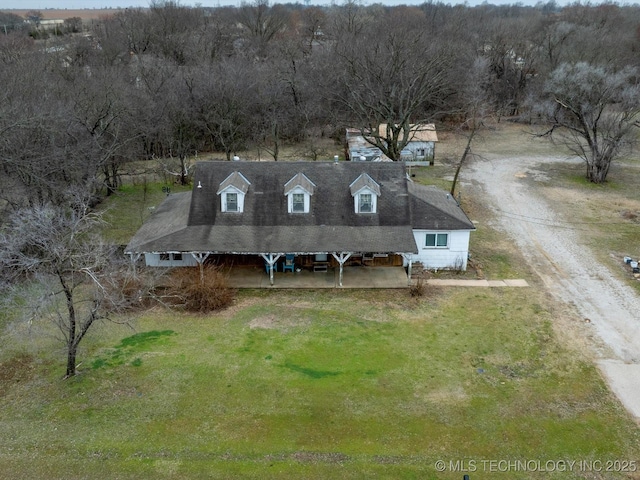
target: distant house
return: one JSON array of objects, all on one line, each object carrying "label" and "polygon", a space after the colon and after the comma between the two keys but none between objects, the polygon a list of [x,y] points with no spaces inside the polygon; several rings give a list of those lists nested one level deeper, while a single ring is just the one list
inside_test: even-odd
[{"label": "distant house", "polygon": [[427,268],[466,269],[470,231],[476,229],[456,201],[444,191],[414,183],[407,175],[404,162],[235,162],[215,161],[196,163],[193,191],[168,196],[135,235],[124,251],[135,260],[143,256],[147,266],[194,266],[208,261],[235,267],[258,266],[270,274],[290,258],[298,268],[323,269],[358,265],[381,266],[405,266],[410,270],[413,263],[420,262]]},{"label": "distant house", "polygon": [[[435,143],[438,141],[436,129],[434,124],[410,124],[411,135],[407,144],[401,152],[401,160],[409,162],[427,162],[433,166],[435,151]],[[380,149],[365,139],[362,135],[361,130],[352,128],[346,129],[346,136],[348,156],[351,161],[391,161],[388,157],[382,153]],[[379,127],[379,135],[385,138],[386,132],[387,124],[381,124]]]},{"label": "distant house", "polygon": [[60,28],[65,25],[65,20],[63,19],[43,19],[38,22],[38,24],[39,28],[43,30],[55,30]]}]

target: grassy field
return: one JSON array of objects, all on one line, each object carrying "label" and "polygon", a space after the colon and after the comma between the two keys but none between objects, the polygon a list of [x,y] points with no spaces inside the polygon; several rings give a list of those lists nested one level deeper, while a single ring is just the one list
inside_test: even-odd
[{"label": "grassy field", "polygon": [[[606,462],[640,462],[640,430],[605,385],[584,344],[567,326],[578,321],[546,295],[513,246],[488,226],[490,213],[463,188],[461,198],[470,217],[479,222],[471,246],[474,261],[488,278],[525,278],[534,286],[524,289],[429,289],[425,297],[413,300],[406,291],[240,291],[233,308],[204,317],[156,308],[127,319],[129,325],[99,324],[80,347],[80,376],[63,382],[64,354],[44,316],[21,322],[17,311],[0,310],[0,477],[13,479],[304,478],[375,478],[460,479],[465,472],[475,479],[640,479],[639,473],[615,471],[632,464]],[[105,203],[106,217],[118,226],[107,230],[111,239],[124,244],[164,196],[161,184],[127,186]],[[541,187],[556,195],[570,190],[590,201],[594,188],[575,178],[577,174],[558,165],[559,173]],[[416,172],[419,182],[436,178],[444,188],[452,169],[445,163]],[[613,171],[612,186],[621,201],[634,198],[633,182]],[[607,195],[588,215],[609,215],[619,207]]]},{"label": "grassy field", "polygon": [[[104,478],[106,470],[111,478],[370,478],[462,478],[450,469],[458,461],[479,463],[478,478],[488,478],[479,462],[492,460],[632,460],[640,458],[639,431],[606,388],[595,368],[581,353],[557,342],[552,325],[555,313],[547,309],[543,295],[524,289],[468,291],[431,291],[429,297],[416,303],[394,292],[287,292],[242,291],[233,309],[205,317],[153,310],[131,321],[131,328],[106,324],[93,332],[82,352],[81,376],[61,382],[62,365],[53,344],[41,340],[37,347],[12,343],[4,346],[0,394],[0,467],[5,478]],[[629,478],[622,475],[585,476],[565,473],[513,472],[501,478]],[[444,459],[448,471],[436,472],[435,461]]]}]

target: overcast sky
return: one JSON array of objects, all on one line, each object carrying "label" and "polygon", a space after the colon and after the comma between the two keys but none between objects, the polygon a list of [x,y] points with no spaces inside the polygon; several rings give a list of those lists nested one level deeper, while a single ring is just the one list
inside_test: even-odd
[{"label": "overcast sky", "polygon": [[[77,9],[88,8],[93,9],[127,7],[149,7],[149,0],[0,0],[0,10],[13,9]],[[213,7],[221,5],[240,5],[242,0],[179,0],[179,4],[187,6],[198,3],[206,7]],[[364,4],[381,3],[388,5],[422,4],[426,0],[365,0]],[[489,0],[488,3],[495,4],[515,4],[518,0]],[[310,0],[310,4],[319,5],[331,4],[333,0]],[[525,0],[518,2],[529,6],[536,4],[538,0]],[[441,0],[445,3],[456,4],[465,3],[463,0]],[[480,3],[484,0],[472,0],[465,2],[472,6]],[[295,3],[295,0],[283,0],[275,3]],[[568,0],[559,0],[555,2],[561,5],[566,4]],[[343,0],[338,0],[334,3],[341,4]],[[301,3],[305,0],[296,0]]]}]

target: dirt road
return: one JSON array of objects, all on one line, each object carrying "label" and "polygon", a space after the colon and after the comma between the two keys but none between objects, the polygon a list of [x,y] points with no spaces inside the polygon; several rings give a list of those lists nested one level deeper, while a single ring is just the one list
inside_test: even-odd
[{"label": "dirt road", "polygon": [[573,307],[582,323],[575,322],[586,336],[595,334],[602,341],[592,343],[595,359],[613,391],[629,411],[640,421],[640,298],[630,287],[619,280],[604,266],[596,261],[595,257],[580,239],[580,231],[571,219],[563,218],[553,204],[545,199],[536,186],[535,179],[544,174],[536,168],[546,162],[571,161],[566,159],[535,156],[511,156],[485,155],[483,159],[475,160],[464,173],[464,180],[478,188],[497,217],[497,228],[505,232],[521,250],[527,261],[539,276],[549,292],[563,302]]}]

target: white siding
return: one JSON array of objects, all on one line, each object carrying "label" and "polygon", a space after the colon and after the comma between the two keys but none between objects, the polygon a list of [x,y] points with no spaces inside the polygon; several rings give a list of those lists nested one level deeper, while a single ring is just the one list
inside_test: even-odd
[{"label": "white siding", "polygon": [[[425,268],[434,269],[459,269],[466,270],[469,247],[470,230],[446,232],[442,231],[413,230],[414,237],[418,248],[418,254],[413,257],[413,262],[421,262]],[[448,246],[445,248],[429,248],[425,247],[427,233],[448,233]]]},{"label": "white siding", "polygon": [[197,262],[195,258],[189,253],[182,253],[182,260],[174,260],[174,253],[168,254],[171,258],[168,260],[161,260],[161,253],[145,253],[145,265],[152,267],[174,267],[193,266],[197,266]]},{"label": "white siding", "polygon": [[[404,148],[401,153],[401,158],[409,160],[429,160],[433,159],[434,155],[435,142],[411,141]],[[421,154],[421,150],[424,150],[424,154]]]}]

